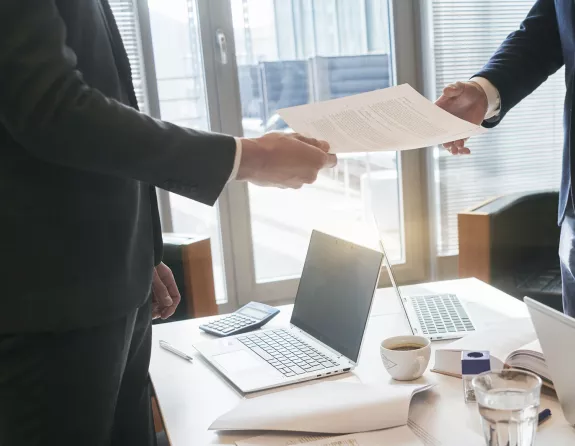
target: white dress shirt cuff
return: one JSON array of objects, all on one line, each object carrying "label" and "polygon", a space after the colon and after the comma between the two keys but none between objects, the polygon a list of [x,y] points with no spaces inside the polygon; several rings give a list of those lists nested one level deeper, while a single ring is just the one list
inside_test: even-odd
[{"label": "white dress shirt cuff", "polygon": [[228,180],[228,182],[229,182],[236,179],[240,164],[242,152],[242,143],[241,138],[234,138],[236,142],[236,149],[234,162],[232,171]]},{"label": "white dress shirt cuff", "polygon": [[499,115],[500,109],[500,102],[501,104],[500,95],[498,89],[488,80],[482,77],[475,77],[470,80],[481,86],[485,93],[487,97],[488,103],[488,109],[484,119],[489,119],[495,117]]}]

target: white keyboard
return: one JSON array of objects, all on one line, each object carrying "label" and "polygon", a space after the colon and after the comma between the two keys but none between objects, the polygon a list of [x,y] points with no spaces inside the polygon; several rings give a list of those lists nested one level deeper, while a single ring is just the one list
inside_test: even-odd
[{"label": "white keyboard", "polygon": [[339,365],[303,341],[293,336],[287,331],[279,328],[278,330],[258,332],[243,336],[239,336],[237,339],[282,373],[287,377],[320,370],[332,367]]},{"label": "white keyboard", "polygon": [[408,298],[416,312],[421,327],[424,334],[429,335],[475,331],[475,328],[462,304],[457,296],[449,294],[443,295],[417,296]]}]

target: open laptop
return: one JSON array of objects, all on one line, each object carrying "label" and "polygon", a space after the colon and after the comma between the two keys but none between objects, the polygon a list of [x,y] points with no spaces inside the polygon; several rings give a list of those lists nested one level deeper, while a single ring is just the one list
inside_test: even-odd
[{"label": "open laptop", "polygon": [[575,373],[575,336],[575,319],[574,319],[526,296],[524,300],[528,308],[534,326],[540,342],[548,369],[565,417],[571,425],[575,425],[575,381],[573,377]]},{"label": "open laptop", "polygon": [[[426,337],[433,341],[461,338],[470,332],[475,331],[475,327],[464,305],[456,295],[446,294],[403,297],[395,279],[392,266],[387,255],[383,242],[379,236],[379,244],[384,256],[384,261],[394,290],[401,304],[413,334]],[[375,225],[378,229],[377,221],[374,216]]]},{"label": "open laptop", "polygon": [[211,364],[244,393],[256,391],[351,371],[357,364],[382,264],[382,253],[337,238],[317,231],[313,231],[297,293],[289,328],[282,329],[268,329],[200,343],[194,346]]}]

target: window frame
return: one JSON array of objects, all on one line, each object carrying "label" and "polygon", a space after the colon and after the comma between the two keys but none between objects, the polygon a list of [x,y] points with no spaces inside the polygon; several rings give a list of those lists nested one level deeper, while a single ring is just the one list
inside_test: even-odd
[{"label": "window frame", "polygon": [[[248,187],[244,182],[232,182],[225,189],[219,199],[218,207],[226,282],[227,303],[219,305],[222,312],[232,311],[239,306],[254,300],[277,304],[293,302],[300,279],[291,279],[266,283],[256,283]],[[230,0],[197,0],[197,10],[205,79],[206,97],[211,131],[227,133],[238,136],[242,136],[241,108]],[[429,176],[427,170],[428,155],[429,149],[423,149],[398,152],[398,167],[401,173],[400,189],[405,262],[395,266],[394,270],[401,284],[421,282],[429,279],[435,261],[430,256],[430,247],[434,246],[428,228],[429,217],[428,192]],[[424,69],[422,63],[421,0],[390,0],[391,40],[394,84],[409,83],[421,92],[424,87]],[[152,101],[150,111],[159,117],[159,100],[157,90],[149,14],[147,0],[133,0],[137,6],[143,49],[145,80],[148,96]],[[164,232],[169,232],[173,226],[168,192],[158,190]],[[217,30],[223,30],[227,38],[228,61],[225,66],[218,61],[219,55],[215,35]],[[384,272],[381,276],[379,286],[390,286],[388,275]]]}]

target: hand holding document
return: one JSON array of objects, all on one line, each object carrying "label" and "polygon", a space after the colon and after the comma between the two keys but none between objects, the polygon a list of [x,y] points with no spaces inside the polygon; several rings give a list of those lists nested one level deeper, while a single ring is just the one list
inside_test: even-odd
[{"label": "hand holding document", "polygon": [[466,138],[483,133],[486,129],[458,118],[437,106],[420,94],[409,85],[405,84],[399,86],[332,100],[304,105],[278,110],[279,114],[293,130],[306,136],[327,140],[330,144],[332,153],[391,151],[413,149],[435,145]]},{"label": "hand holding document", "polygon": [[371,431],[406,425],[408,420],[409,407],[413,395],[432,387],[418,384],[370,385],[358,383],[333,381],[314,384],[243,400],[238,406],[220,417],[209,427],[213,430],[252,430],[304,432],[342,434]]}]

